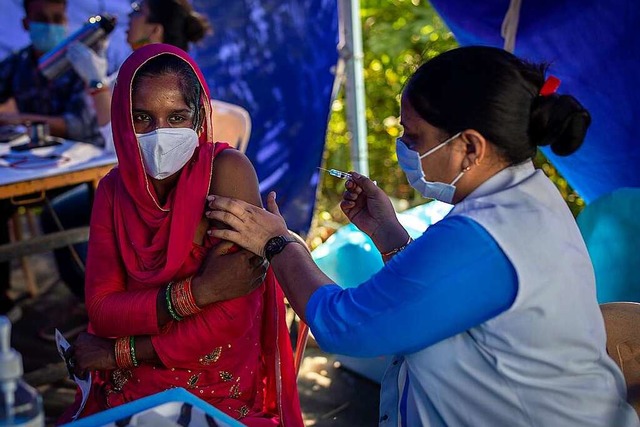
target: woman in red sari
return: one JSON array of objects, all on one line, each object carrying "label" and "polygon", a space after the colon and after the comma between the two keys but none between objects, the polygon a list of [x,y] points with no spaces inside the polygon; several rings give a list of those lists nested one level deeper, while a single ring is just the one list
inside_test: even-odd
[{"label": "woman in red sari", "polygon": [[[80,336],[68,354],[77,374],[93,371],[92,391],[81,417],[171,388],[182,387],[249,426],[302,426],[291,348],[286,328],[283,295],[267,263],[243,250],[236,250],[227,242],[216,242],[205,234],[210,225],[204,214],[207,194],[224,194],[260,206],[257,177],[247,157],[223,143],[213,143],[208,86],[196,64],[184,51],[168,45],[154,44],[135,51],[122,65],[117,79],[112,106],[113,133],[119,164],[100,182],[93,207],[86,276],[86,302],[90,320],[89,333]],[[80,396],[67,412],[66,421],[77,411]]]}]

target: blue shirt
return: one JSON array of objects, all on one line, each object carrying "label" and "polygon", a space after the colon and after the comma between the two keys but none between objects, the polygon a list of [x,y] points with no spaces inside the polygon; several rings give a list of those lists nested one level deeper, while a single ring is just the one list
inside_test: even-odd
[{"label": "blue shirt", "polygon": [[357,288],[342,289],[336,285],[323,286],[312,295],[306,307],[306,318],[316,340],[325,351],[359,357],[369,357],[412,353],[485,322],[508,309],[514,301],[518,288],[517,276],[510,261],[489,233],[476,222],[466,217],[458,216],[445,219],[429,227],[425,233],[387,263],[384,268]]},{"label": "blue shirt", "polygon": [[[323,286],[312,295],[306,307],[306,319],[318,343],[325,351],[359,357],[409,354],[474,327],[506,311],[514,302],[518,289],[518,280],[514,267],[490,234],[476,222],[464,216],[455,216],[443,220],[429,227],[426,232],[388,262],[385,267],[357,288],[343,289],[336,285]],[[405,411],[408,376],[401,396],[396,386],[383,387],[381,391],[381,420],[396,426],[396,408]],[[402,357],[395,357],[385,376],[395,378],[387,384],[397,384]],[[402,414],[401,419],[406,420],[406,414]]]},{"label": "blue shirt", "polygon": [[15,99],[18,110],[22,113],[64,117],[68,139],[102,145],[103,141],[99,131],[95,114],[84,91],[84,84],[78,75],[71,70],[51,82],[38,71],[37,64],[33,49],[29,46],[11,55],[0,63],[0,104],[12,97]]}]

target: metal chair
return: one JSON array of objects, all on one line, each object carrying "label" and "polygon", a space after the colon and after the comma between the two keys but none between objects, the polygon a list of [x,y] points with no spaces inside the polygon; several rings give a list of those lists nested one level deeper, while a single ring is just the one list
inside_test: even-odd
[{"label": "metal chair", "polygon": [[613,302],[600,305],[604,320],[607,336],[607,352],[618,365],[622,371],[627,385],[627,400],[640,415],[640,304],[632,302]]}]

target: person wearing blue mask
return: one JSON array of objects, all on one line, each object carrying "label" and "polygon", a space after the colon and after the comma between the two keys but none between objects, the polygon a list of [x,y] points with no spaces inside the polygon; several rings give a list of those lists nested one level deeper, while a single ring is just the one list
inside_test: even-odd
[{"label": "person wearing blue mask", "polygon": [[381,385],[380,426],[640,426],[636,412],[626,401],[626,385],[621,371],[607,353],[604,323],[596,298],[594,270],[576,222],[556,187],[541,170],[535,170],[532,160],[539,146],[549,145],[556,155],[569,155],[581,147],[591,116],[573,96],[555,93],[560,80],[545,76],[546,67],[528,63],[501,49],[475,46],[450,50],[426,62],[409,78],[401,98],[402,135],[396,142],[397,158],[410,183],[424,198],[434,198],[454,205],[450,213],[413,242],[397,218],[389,198],[370,179],[354,172],[346,182],[341,208],[351,222],[371,238],[386,264],[380,271],[356,288],[341,289],[317,267],[306,250],[288,235],[286,223],[279,213],[274,193],[269,194],[265,211],[237,200],[210,195],[207,217],[226,223],[230,228],[210,229],[209,235],[233,242],[268,259],[294,310],[308,323],[320,347],[329,352],[359,357],[395,355]]},{"label": "person wearing blue mask", "polygon": [[11,55],[0,63],[0,104],[14,98],[18,111],[13,113],[7,112],[0,114],[0,125],[15,124],[24,124],[30,122],[43,121],[48,123],[52,135],[102,145],[103,140],[98,129],[95,114],[84,93],[84,84],[76,72],[69,72],[54,81],[49,81],[37,70],[37,60],[67,37],[67,26],[66,0],[24,0],[25,15],[22,25],[29,34],[32,44]]},{"label": "person wearing blue mask", "polygon": [[[33,122],[47,122],[52,135],[79,141],[102,145],[103,141],[92,106],[84,93],[84,83],[76,73],[71,71],[50,82],[38,71],[37,62],[42,55],[62,41],[67,36],[67,27],[66,0],[24,0],[25,15],[23,22],[25,30],[29,32],[31,44],[0,62],[0,104],[14,98],[18,112],[0,112],[0,125],[15,125]],[[10,272],[9,263],[4,262],[0,264],[0,314],[9,314],[14,320],[18,315],[14,304],[7,295],[10,281]],[[16,208],[6,200],[1,200],[0,205],[0,244],[9,241],[7,221]]]}]

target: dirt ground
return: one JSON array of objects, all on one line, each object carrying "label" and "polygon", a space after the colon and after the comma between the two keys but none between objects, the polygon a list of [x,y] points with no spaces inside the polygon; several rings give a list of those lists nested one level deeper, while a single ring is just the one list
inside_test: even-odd
[{"label": "dirt ground", "polygon": [[[37,332],[47,325],[63,322],[77,309],[78,303],[59,279],[53,258],[50,254],[27,257],[28,261],[35,275],[40,294],[35,298],[26,298],[23,273],[18,262],[14,259],[12,275],[12,293],[19,301],[24,315],[13,327],[12,344],[23,355],[26,380],[38,388],[43,397],[47,425],[52,425],[65,408],[72,402],[76,385],[64,377],[64,367],[61,363],[54,344],[39,337]],[[323,353],[312,341],[307,347],[298,382],[303,415],[307,426],[346,426],[377,426],[379,395],[379,385],[342,368],[334,355]]]}]

